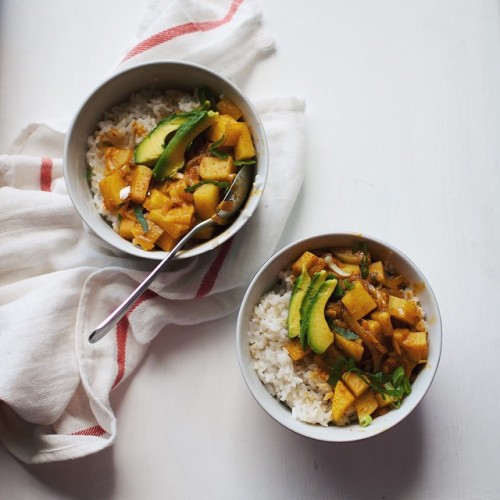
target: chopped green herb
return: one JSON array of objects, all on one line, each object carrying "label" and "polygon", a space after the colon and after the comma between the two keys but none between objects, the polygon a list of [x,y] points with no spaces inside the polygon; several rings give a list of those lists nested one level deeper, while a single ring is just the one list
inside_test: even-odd
[{"label": "chopped green herb", "polygon": [[372,417],[369,415],[364,415],[359,419],[359,423],[361,427],[366,427],[370,425],[372,421]]},{"label": "chopped green herb", "polygon": [[376,374],[367,373],[357,368],[351,370],[365,380],[376,392],[380,393],[383,397],[388,396],[397,400],[392,403],[396,408],[400,406],[404,396],[411,393],[411,385],[408,378],[404,375],[404,371],[403,367],[398,367],[392,375],[385,374],[381,372],[377,372]]},{"label": "chopped green herb", "polygon": [[222,189],[229,187],[230,183],[226,181],[204,180],[201,181],[191,186],[186,187],[183,191],[190,193],[194,192],[196,189],[202,185],[207,184],[212,184]]},{"label": "chopped green herb", "polygon": [[251,165],[256,164],[256,160],[254,159],[250,159],[252,160],[238,160],[234,161],[234,165],[238,167],[240,166],[247,165]]},{"label": "chopped green herb", "polygon": [[330,372],[328,382],[333,388],[342,377],[343,373],[349,371],[355,367],[355,362],[353,358],[348,359],[344,357],[341,357],[333,363],[330,367]]},{"label": "chopped green herb", "polygon": [[146,233],[148,232],[149,228],[148,224],[143,214],[142,209],[141,207],[135,205],[134,210],[134,214],[136,218],[140,224],[145,234]]},{"label": "chopped green herb", "polygon": [[203,103],[203,107],[208,103],[209,109],[216,109],[216,105],[218,100],[216,95],[209,89],[204,87],[202,87],[195,90],[200,103]]},{"label": "chopped green herb", "polygon": [[364,280],[368,277],[369,271],[369,252],[366,242],[359,241],[353,246],[352,253],[362,253],[360,265],[361,276]]},{"label": "chopped green herb", "polygon": [[379,393],[384,397],[388,396],[396,400],[392,404],[395,408],[399,408],[405,395],[411,394],[411,385],[409,380],[404,371],[404,368],[400,366],[394,371],[392,375],[379,372],[374,374],[363,371],[355,366],[355,362],[353,358],[347,359],[341,356],[333,365],[329,366],[330,372],[328,383],[333,386],[339,381],[344,373],[349,372],[355,373],[363,379],[375,391]]},{"label": "chopped green herb", "polygon": [[361,260],[360,266],[361,276],[364,280],[368,277],[369,271],[369,261],[367,255],[363,253]]},{"label": "chopped green herb", "polygon": [[229,154],[219,151],[217,148],[222,144],[224,140],[224,136],[223,136],[218,140],[211,144],[208,148],[209,153],[216,157],[226,159],[229,155]]},{"label": "chopped green herb", "polygon": [[338,281],[337,285],[331,297],[332,300],[337,300],[343,297],[347,291],[353,288],[354,284],[350,282],[346,279],[345,279],[341,281]]},{"label": "chopped green herb", "polygon": [[355,332],[333,325],[332,329],[337,333],[348,340],[355,340],[359,339],[359,337]]}]

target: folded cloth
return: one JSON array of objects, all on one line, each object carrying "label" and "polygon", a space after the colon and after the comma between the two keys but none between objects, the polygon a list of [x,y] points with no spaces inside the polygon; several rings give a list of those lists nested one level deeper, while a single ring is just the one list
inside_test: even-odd
[{"label": "folded cloth", "polygon": [[[68,197],[62,173],[62,154],[65,135],[44,124],[32,124],[22,131],[8,155],[0,156],[0,262],[0,440],[11,453],[26,463],[40,463],[81,457],[109,447],[116,438],[117,422],[109,401],[110,391],[134,371],[154,337],[168,325],[191,325],[225,316],[236,310],[253,275],[274,250],[303,180],[304,103],[291,97],[261,100],[255,103],[268,136],[270,159],[268,182],[259,207],[253,217],[237,235],[210,253],[175,263],[169,271],[162,274],[112,331],[95,345],[88,342],[89,332],[128,296],[151,268],[151,264],[113,252],[86,229]],[[135,40],[116,69],[147,61],[162,59],[188,60],[206,65],[237,81],[261,56],[273,49],[273,42],[262,26],[261,15],[253,0],[172,0],[151,2],[139,30],[139,39]]]}]

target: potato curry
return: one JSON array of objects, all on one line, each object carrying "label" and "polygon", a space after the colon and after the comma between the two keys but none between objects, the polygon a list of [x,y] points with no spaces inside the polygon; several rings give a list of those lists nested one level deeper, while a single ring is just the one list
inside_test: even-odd
[{"label": "potato curry", "polygon": [[[133,149],[123,149],[108,146],[104,153],[105,171],[99,187],[106,208],[118,218],[118,231],[121,236],[147,251],[155,249],[170,251],[184,234],[188,232],[195,224],[211,217],[214,213],[227,188],[233,180],[240,165],[255,163],[255,150],[250,131],[239,108],[225,96],[218,100],[207,100],[197,109],[172,115],[165,118]],[[208,228],[197,233],[197,239],[210,239],[215,228]]]},{"label": "potato curry", "polygon": [[362,242],[354,248],[334,248],[319,252],[305,251],[292,267],[293,286],[288,313],[288,333],[289,341],[285,347],[293,361],[317,363],[331,386],[332,421],[339,426],[356,420],[363,426],[367,425],[376,417],[401,404],[405,396],[411,392],[411,384],[421,367],[426,363],[428,352],[427,330],[423,312],[408,283],[402,275],[393,273],[387,263],[373,258],[366,245]]}]

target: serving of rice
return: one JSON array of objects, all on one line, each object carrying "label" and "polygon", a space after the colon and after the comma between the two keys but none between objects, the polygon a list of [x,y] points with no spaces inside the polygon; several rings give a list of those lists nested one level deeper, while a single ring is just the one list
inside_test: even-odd
[{"label": "serving of rice", "polygon": [[117,217],[108,210],[104,204],[101,192],[99,188],[99,183],[104,177],[105,168],[104,157],[105,148],[111,145],[125,149],[133,149],[156,125],[160,120],[174,113],[191,111],[200,105],[196,95],[177,90],[159,90],[145,89],[134,93],[125,101],[112,107],[110,110],[106,111],[103,118],[96,126],[95,132],[88,138],[86,158],[89,172],[88,178],[93,196],[94,203],[99,213],[117,230],[118,222]]},{"label": "serving of rice", "polygon": [[287,328],[288,305],[290,300],[292,287],[291,272],[281,273],[279,283],[270,291],[266,293],[255,307],[250,321],[248,335],[253,366],[269,393],[290,407],[293,417],[304,422],[326,426],[330,423],[332,408],[332,388],[327,381],[328,376],[313,362],[309,359],[293,363],[284,345],[289,342]]},{"label": "serving of rice", "polygon": [[[293,284],[291,271],[281,272],[278,282],[274,288],[262,296],[260,300],[254,308],[250,321],[248,332],[249,348],[255,370],[259,378],[270,394],[289,407],[294,418],[307,423],[327,426],[332,423],[332,410],[333,388],[328,382],[329,375],[314,360],[314,355],[307,355],[302,359],[294,362],[286,347],[291,342],[288,336],[287,321]],[[418,300],[411,288],[405,288],[403,297],[418,306],[421,316],[418,327],[421,331],[427,331],[427,326]],[[354,409],[344,416],[336,425],[347,425],[355,419]]]}]

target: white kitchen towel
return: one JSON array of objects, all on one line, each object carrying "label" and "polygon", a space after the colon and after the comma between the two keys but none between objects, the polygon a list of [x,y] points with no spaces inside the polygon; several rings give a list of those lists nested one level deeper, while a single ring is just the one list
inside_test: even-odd
[{"label": "white kitchen towel", "polygon": [[[254,216],[238,234],[219,248],[205,255],[175,263],[169,271],[162,274],[112,331],[96,344],[89,344],[88,336],[95,326],[126,298],[152,267],[151,262],[142,262],[113,252],[86,229],[68,197],[62,173],[62,154],[65,134],[43,124],[32,124],[22,131],[7,155],[0,156],[0,372],[0,440],[9,451],[25,463],[40,463],[81,457],[109,447],[116,439],[117,423],[109,399],[110,391],[134,371],[155,336],[169,324],[192,325],[222,317],[236,310],[252,277],[274,250],[304,178],[304,102],[292,97],[269,98],[255,103],[268,137],[270,156],[269,178],[262,200]],[[139,29],[139,37],[128,49],[124,58],[113,71],[131,65],[159,59],[186,60],[199,63],[221,72],[235,81],[275,46],[263,27],[260,12],[252,0],[170,0],[152,1]]]}]

